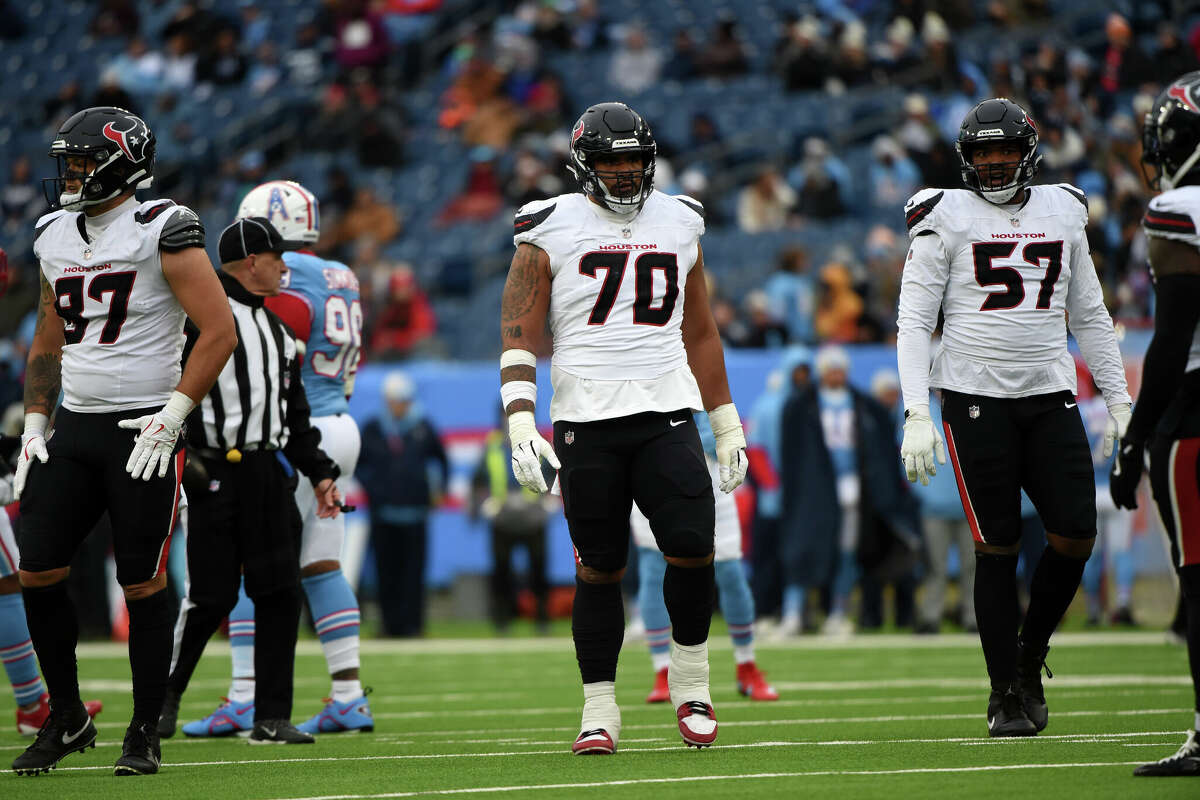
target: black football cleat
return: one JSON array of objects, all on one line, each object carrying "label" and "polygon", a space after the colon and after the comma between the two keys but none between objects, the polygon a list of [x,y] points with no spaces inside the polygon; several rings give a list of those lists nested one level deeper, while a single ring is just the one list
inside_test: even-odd
[{"label": "black football cleat", "polygon": [[157,733],[160,739],[170,738],[176,733],[178,713],[180,706],[181,696],[173,690],[168,689],[165,697],[161,714],[157,726]]},{"label": "black football cleat", "polygon": [[1049,647],[1045,647],[1039,652],[1019,641],[1017,656],[1017,676],[1016,687],[1021,697],[1022,706],[1027,716],[1039,732],[1045,728],[1048,722],[1048,711],[1041,676],[1044,667],[1047,679],[1054,677],[1045,660]]},{"label": "black football cleat", "polygon": [[72,714],[57,714],[53,709],[37,733],[35,740],[12,764],[12,769],[19,775],[37,776],[54,768],[67,755],[95,747],[97,732],[91,718],[81,704]]},{"label": "black football cleat", "polygon": [[993,689],[990,696],[987,715],[988,734],[993,737],[1011,737],[1036,736],[1037,728],[1024,711],[1019,693],[1012,686],[1004,691]]},{"label": "black football cleat", "polygon": [[1185,742],[1175,754],[1171,756],[1152,763],[1145,764],[1138,767],[1133,772],[1134,776],[1163,777],[1188,776],[1200,777],[1200,737],[1195,730],[1190,730]]},{"label": "black football cleat", "polygon": [[157,774],[161,763],[161,751],[158,733],[154,726],[147,723],[132,722],[127,730],[122,747],[122,755],[115,763],[114,776],[131,776]]},{"label": "black football cleat", "polygon": [[315,742],[315,738],[310,734],[300,731],[287,720],[256,720],[252,731],[249,737],[249,743],[253,745],[260,744],[310,744]]}]

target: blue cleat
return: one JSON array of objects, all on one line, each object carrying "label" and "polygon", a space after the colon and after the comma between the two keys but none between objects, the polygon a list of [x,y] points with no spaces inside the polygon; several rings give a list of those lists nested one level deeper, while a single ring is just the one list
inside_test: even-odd
[{"label": "blue cleat", "polygon": [[222,698],[224,702],[213,713],[202,719],[185,724],[182,728],[184,734],[190,737],[218,737],[234,735],[243,732],[249,733],[254,727],[254,701],[243,703],[232,701],[227,698]]},{"label": "blue cleat", "polygon": [[342,704],[326,697],[326,705],[322,711],[297,727],[301,731],[309,734],[351,732],[369,732],[374,730],[374,720],[365,694],[360,697]]}]

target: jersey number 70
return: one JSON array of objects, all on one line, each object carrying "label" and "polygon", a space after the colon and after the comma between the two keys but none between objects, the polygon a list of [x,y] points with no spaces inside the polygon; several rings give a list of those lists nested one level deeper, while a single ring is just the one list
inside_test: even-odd
[{"label": "jersey number 70", "polygon": [[[649,252],[639,255],[635,262],[635,299],[633,307],[633,323],[662,326],[670,320],[679,294],[677,257],[674,253]],[[630,253],[626,251],[588,252],[579,261],[580,274],[595,278],[597,270],[602,269],[605,274],[598,297],[588,320],[588,325],[604,325],[617,299]],[[666,289],[659,305],[653,305],[653,275],[656,270],[662,271],[666,282]]]}]

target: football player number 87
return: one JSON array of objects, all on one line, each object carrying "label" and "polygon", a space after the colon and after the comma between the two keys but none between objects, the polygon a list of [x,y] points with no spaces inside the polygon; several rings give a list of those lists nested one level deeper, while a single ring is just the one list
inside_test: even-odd
[{"label": "football player number 87", "polygon": [[[87,296],[101,303],[105,302],[105,295],[109,295],[109,306],[104,326],[99,338],[99,344],[111,344],[116,342],[127,317],[128,301],[137,276],[135,271],[98,274],[92,279],[87,289]],[[61,277],[55,281],[56,312],[64,322],[64,339],[66,344],[76,344],[82,341],[90,321],[85,315],[84,276]]]},{"label": "football player number 87", "polygon": [[[639,255],[635,262],[635,295],[633,323],[662,326],[670,320],[679,294],[677,258],[673,253],[650,252]],[[579,265],[580,274],[597,278],[597,270],[604,270],[605,274],[598,297],[588,320],[588,325],[604,325],[617,299],[630,253],[617,251],[588,253],[581,258]],[[665,293],[657,305],[653,300],[654,271],[661,271],[665,280]]]},{"label": "football player number 87", "polygon": [[339,348],[332,356],[319,351],[315,352],[312,357],[313,368],[316,373],[328,377],[338,377],[346,367],[353,367],[357,362],[358,355],[362,342],[362,333],[363,316],[360,302],[356,299],[349,303],[341,296],[333,295],[326,300],[324,312],[324,335],[329,342]]}]

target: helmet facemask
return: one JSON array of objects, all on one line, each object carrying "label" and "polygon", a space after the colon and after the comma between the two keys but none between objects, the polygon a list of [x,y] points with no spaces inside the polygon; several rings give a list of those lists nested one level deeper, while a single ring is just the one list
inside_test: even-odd
[{"label": "helmet facemask", "polygon": [[[955,142],[960,161],[962,179],[967,186],[995,205],[1009,203],[1018,192],[1031,182],[1041,162],[1041,155],[1035,155],[1036,139],[1031,143],[1022,138],[1007,137],[971,142]],[[1022,154],[1019,160],[978,164],[974,163],[974,155],[979,149],[1004,143],[1014,145]]]},{"label": "helmet facemask", "polygon": [[1146,115],[1143,127],[1143,148],[1141,167],[1147,184],[1156,191],[1176,188],[1200,163],[1200,120],[1196,120],[1194,115],[1186,115],[1169,123],[1173,115],[1183,113],[1171,104],[1164,103]]},{"label": "helmet facemask", "polygon": [[[615,148],[607,153],[590,153],[579,149],[574,152],[572,170],[579,179],[586,193],[597,200],[608,209],[618,213],[639,210],[652,190],[655,165],[653,150],[639,147],[625,150]],[[620,155],[629,152],[635,152],[641,154],[642,168],[633,170],[617,171],[608,169],[602,164],[595,163],[598,156]],[[616,191],[610,190],[609,182],[614,182]],[[629,192],[622,191],[622,184],[629,186]]]}]

